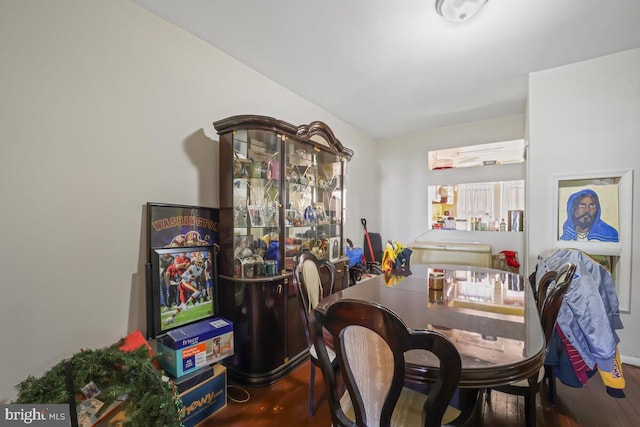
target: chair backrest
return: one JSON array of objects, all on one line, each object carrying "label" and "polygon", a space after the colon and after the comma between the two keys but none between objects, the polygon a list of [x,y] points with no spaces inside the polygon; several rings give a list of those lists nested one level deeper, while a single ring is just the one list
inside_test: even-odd
[{"label": "chair backrest", "polygon": [[571,269],[571,277],[575,272],[576,266],[571,263],[565,263],[557,270],[551,270],[545,273],[541,278],[538,284],[536,295],[536,300],[538,312],[542,313],[542,307],[546,298],[548,288],[551,284],[556,283],[564,278],[569,272]]},{"label": "chair backrest", "polygon": [[[300,306],[303,323],[305,327],[305,333],[309,346],[313,345],[309,329],[309,314],[319,301],[332,293],[335,280],[335,266],[327,260],[318,259],[311,251],[303,250],[297,254],[294,272],[297,293]],[[326,268],[329,274],[328,280],[322,281],[320,271],[322,267]]]},{"label": "chair backrest", "polygon": [[542,309],[543,304],[546,297],[547,290],[550,285],[555,282],[557,273],[554,269],[545,273],[541,278],[538,283],[536,293],[536,304],[538,313],[540,314]]},{"label": "chair backrest", "polygon": [[554,326],[565,294],[569,288],[573,279],[576,269],[576,265],[572,263],[566,263],[555,272],[554,277],[555,285],[550,287],[548,283],[544,290],[544,299],[542,302],[540,310],[540,317],[545,336],[546,342],[550,341]]},{"label": "chair backrest", "polygon": [[339,373],[345,383],[354,413],[357,426],[389,426],[395,406],[403,389],[405,373],[405,352],[412,349],[423,349],[432,353],[439,359],[440,368],[437,382],[430,392],[422,408],[423,426],[440,426],[445,411],[458,385],[461,372],[461,358],[454,345],[443,335],[436,331],[426,330],[411,331],[395,313],[378,304],[359,300],[342,299],[331,305],[324,316],[314,310],[311,326],[318,356],[328,392],[333,426],[354,426],[341,404],[334,370],[329,359],[323,335],[323,327],[327,331],[337,357]]}]

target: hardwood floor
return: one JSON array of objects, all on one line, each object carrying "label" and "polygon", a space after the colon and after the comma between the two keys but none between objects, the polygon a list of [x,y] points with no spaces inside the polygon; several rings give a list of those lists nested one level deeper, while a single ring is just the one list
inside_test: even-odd
[{"label": "hardwood floor", "polygon": [[[201,427],[213,426],[244,427],[296,426],[327,427],[331,425],[331,421],[320,370],[316,370],[316,415],[310,418],[307,409],[309,370],[308,361],[287,376],[275,383],[264,387],[245,387],[237,388],[230,383],[228,391],[229,400],[226,407],[202,423]],[[544,386],[537,401],[537,426],[564,427],[586,426],[591,427],[628,427],[640,425],[640,367],[623,364],[623,372],[626,382],[625,393],[627,398],[619,399],[608,396],[598,374],[592,377],[584,388],[577,389],[569,387],[557,380],[557,398],[555,406],[551,406],[548,402],[547,390]],[[524,426],[524,401],[520,398],[493,391],[491,404],[483,404],[483,425],[489,427]],[[232,400],[244,400],[243,389],[250,394],[248,401],[241,403]]]}]

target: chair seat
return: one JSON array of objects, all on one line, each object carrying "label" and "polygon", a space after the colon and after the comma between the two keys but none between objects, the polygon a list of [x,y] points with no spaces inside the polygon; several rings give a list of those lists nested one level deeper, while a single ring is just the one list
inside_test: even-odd
[{"label": "chair seat", "polygon": [[[309,353],[314,363],[318,360],[318,358],[316,350],[314,345],[309,346]],[[327,351],[329,358],[332,364],[336,357],[336,356],[335,352],[331,349],[327,347]]]},{"label": "chair seat", "polygon": [[[396,426],[400,427],[409,426],[424,426],[424,415],[423,408],[427,395],[418,392],[404,386],[395,407],[391,421],[391,426]],[[348,392],[345,392],[340,401],[341,406],[346,415],[351,421],[355,422],[355,414]],[[448,406],[442,419],[442,424],[449,424],[459,416],[461,411],[452,406]]]}]

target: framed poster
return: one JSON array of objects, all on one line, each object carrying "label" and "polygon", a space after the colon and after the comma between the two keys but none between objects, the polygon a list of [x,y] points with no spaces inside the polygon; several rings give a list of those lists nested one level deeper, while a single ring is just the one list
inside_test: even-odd
[{"label": "framed poster", "polygon": [[153,329],[157,335],[180,326],[208,318],[214,315],[214,300],[215,294],[214,281],[215,267],[213,247],[198,247],[186,249],[182,248],[154,249],[152,257],[152,273],[153,293],[152,304],[154,308],[152,313],[153,321]]},{"label": "framed poster", "polygon": [[217,280],[217,254],[219,247],[219,210],[214,208],[154,203],[147,203],[147,230],[148,256],[146,267],[147,290],[146,294],[147,316],[147,337],[152,338],[180,326],[214,316],[217,311],[216,284]]},{"label": "framed poster", "polygon": [[182,247],[209,246],[219,242],[219,209],[180,205],[147,203],[148,229],[147,236],[149,248],[169,248]]},{"label": "framed poster", "polygon": [[633,170],[624,170],[553,176],[554,199],[553,232],[553,246],[559,248],[572,248],[579,249],[597,259],[602,259],[614,278],[621,311],[629,311],[630,300],[632,214],[633,196],[632,192]]}]

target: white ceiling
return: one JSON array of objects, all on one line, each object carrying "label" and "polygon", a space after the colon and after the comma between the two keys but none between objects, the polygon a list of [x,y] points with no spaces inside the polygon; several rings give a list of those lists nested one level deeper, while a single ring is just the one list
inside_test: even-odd
[{"label": "white ceiling", "polygon": [[490,0],[476,16],[465,23],[449,23],[436,13],[433,0],[131,0],[135,3],[208,42],[262,74],[376,138],[385,138],[419,132],[429,129],[524,113],[528,73],[551,68],[640,46],[640,0]]}]

